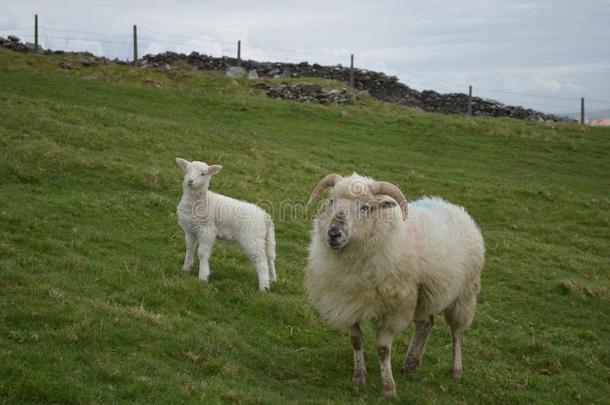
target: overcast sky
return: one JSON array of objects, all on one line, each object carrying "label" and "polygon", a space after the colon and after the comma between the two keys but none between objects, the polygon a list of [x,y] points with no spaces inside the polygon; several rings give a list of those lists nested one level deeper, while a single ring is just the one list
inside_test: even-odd
[{"label": "overcast sky", "polygon": [[467,85],[472,83],[475,95],[545,111],[561,113],[579,111],[581,95],[588,99],[587,108],[592,111],[610,108],[610,0],[464,0],[390,1],[250,1],[242,0],[220,1],[191,0],[173,1],[99,1],[22,0],[4,2],[0,16],[0,35],[15,34],[25,41],[33,41],[33,14],[39,14],[41,44],[47,48],[72,50],[80,48],[111,57],[130,58],[132,25],[137,23],[140,40],[140,54],[170,50],[188,53],[192,50],[213,55],[235,55],[237,39],[242,40],[242,57],[259,60],[349,64],[349,54],[354,53],[356,66],[395,74],[406,84],[419,90],[432,89],[441,92],[467,91]]}]

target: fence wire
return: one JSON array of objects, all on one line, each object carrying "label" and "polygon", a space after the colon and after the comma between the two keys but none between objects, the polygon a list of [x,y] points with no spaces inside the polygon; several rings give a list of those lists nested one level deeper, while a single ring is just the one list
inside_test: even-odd
[{"label": "fence wire", "polygon": [[[127,61],[133,59],[133,35],[129,29],[124,33],[114,33],[108,34],[56,28],[39,24],[39,44],[46,49],[80,52],[87,51],[99,56]],[[188,54],[193,51],[212,56],[236,56],[237,42],[220,41],[206,34],[190,36],[139,28],[138,33],[138,47],[140,55],[161,53],[167,51]],[[336,65],[349,66],[350,53],[344,50],[327,50],[313,51],[305,49],[291,49],[267,47],[245,41],[241,41],[241,58],[246,59],[298,63],[306,61],[323,65]],[[495,88],[479,87],[473,84],[473,96],[490,95],[482,98],[492,98],[506,104],[534,106],[539,109],[565,113],[580,111],[580,98],[566,97],[519,92]],[[372,70],[385,70],[399,77],[403,83],[419,90],[434,88],[447,93],[467,93],[468,84],[409,70],[397,69],[378,60],[373,61],[356,57],[356,68]],[[23,25],[23,19],[19,26],[0,28],[0,36],[16,35],[26,42],[34,42],[33,28]],[[586,99],[586,102],[601,106],[610,107],[610,100],[596,99]],[[510,97],[498,97],[497,95],[518,96],[520,100]]]}]

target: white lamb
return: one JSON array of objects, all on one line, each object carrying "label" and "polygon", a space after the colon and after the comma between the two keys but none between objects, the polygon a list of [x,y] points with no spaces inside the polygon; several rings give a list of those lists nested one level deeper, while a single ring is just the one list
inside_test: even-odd
[{"label": "white lamb", "polygon": [[185,172],[183,184],[183,195],[177,208],[178,222],[185,234],[186,250],[183,271],[189,271],[193,263],[194,255],[198,245],[199,265],[199,280],[207,282],[210,274],[209,259],[215,239],[218,238],[237,241],[257,270],[260,291],[268,290],[271,283],[276,282],[275,259],[275,240],[273,223],[269,214],[256,205],[221,195],[208,190],[211,178],[221,170],[221,165],[208,165],[204,162],[195,161],[191,162],[177,157],[176,162]]},{"label": "white lamb", "polygon": [[349,329],[354,353],[354,382],[364,384],[367,376],[362,345],[362,336],[359,323],[370,320],[374,323],[378,341],[378,351],[384,394],[397,395],[391,368],[391,348],[394,337],[414,322],[416,327],[401,371],[413,372],[419,364],[436,314],[443,313],[451,329],[453,337],[453,362],[451,377],[460,378],[462,369],[461,348],[464,332],[473,321],[484,260],[484,242],[478,227],[464,209],[437,198],[425,198],[409,204],[400,190],[390,183],[377,181],[354,174],[345,178],[332,173],[320,181],[311,194],[309,203],[324,190],[331,187],[330,200],[315,220],[312,232],[306,286],[310,300],[328,322],[335,327]]}]

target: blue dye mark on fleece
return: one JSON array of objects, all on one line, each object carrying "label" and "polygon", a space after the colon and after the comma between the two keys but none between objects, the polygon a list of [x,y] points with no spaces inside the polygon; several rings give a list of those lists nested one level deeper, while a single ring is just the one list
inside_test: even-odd
[{"label": "blue dye mark on fleece", "polygon": [[417,200],[409,204],[409,208],[415,208],[434,209],[439,206],[440,201],[439,201],[435,199],[427,198],[423,198],[418,200]]}]

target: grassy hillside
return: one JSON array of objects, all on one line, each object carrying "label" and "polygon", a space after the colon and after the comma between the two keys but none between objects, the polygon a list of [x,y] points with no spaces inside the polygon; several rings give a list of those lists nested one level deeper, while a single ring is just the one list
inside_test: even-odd
[{"label": "grassy hillside", "polygon": [[[238,248],[227,242],[217,242],[211,261],[212,274],[209,286],[180,271],[184,245],[174,212],[181,193],[181,172],[174,162],[175,156],[224,164],[223,172],[213,179],[212,190],[239,198],[273,204],[304,201],[314,184],[327,172],[357,172],[396,183],[411,200],[423,195],[439,195],[466,207],[482,228],[488,252],[477,316],[464,344],[464,378],[456,383],[447,377],[451,359],[450,334],[442,318],[436,324],[422,366],[413,377],[394,372],[400,400],[414,402],[607,402],[610,370],[610,281],[609,268],[610,130],[569,125],[544,125],[512,120],[426,114],[365,99],[350,107],[325,107],[268,99],[243,82],[187,70],[160,72],[116,66],[101,66],[63,71],[56,66],[63,58],[23,55],[0,50],[0,402],[199,402],[381,402],[379,374],[370,324],[365,329],[369,381],[364,389],[351,384],[352,356],[347,333],[329,328],[307,302],[302,286],[311,218],[283,216],[275,209],[279,283],[269,294],[257,293],[256,274]],[[392,357],[395,369],[404,356],[411,330],[397,338]]]}]

